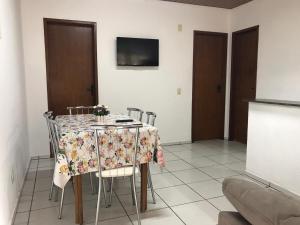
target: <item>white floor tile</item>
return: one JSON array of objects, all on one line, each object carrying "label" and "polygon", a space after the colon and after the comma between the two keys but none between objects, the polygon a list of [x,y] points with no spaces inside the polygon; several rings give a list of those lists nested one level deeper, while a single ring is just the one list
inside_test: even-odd
[{"label": "white floor tile", "polygon": [[187,162],[193,166],[198,168],[203,167],[207,167],[217,165],[217,163],[205,157],[193,157],[195,158],[187,159],[186,160]]},{"label": "white floor tile", "polygon": [[[141,221],[142,225],[183,225],[182,221],[169,209],[167,208],[168,209],[164,209],[152,211],[141,214]],[[134,221],[134,225],[135,225],[139,224],[137,222],[136,215],[133,215],[129,217]]]},{"label": "white floor tile", "polygon": [[172,208],[177,215],[188,225],[197,225],[201,224],[206,225],[216,225],[218,221],[218,215],[219,211],[206,201],[199,201],[201,202],[197,202],[183,205],[179,206],[173,207]]},{"label": "white floor tile", "polygon": [[202,171],[210,176],[214,178],[222,178],[230,176],[238,175],[238,173],[226,167],[221,165],[217,165],[217,166],[208,167],[198,168]]},{"label": "white floor tile", "polygon": [[234,207],[227,199],[224,195],[223,197],[214,198],[209,200],[207,200],[215,206],[215,207],[221,211],[237,211]]},{"label": "white floor tile", "polygon": [[[209,225],[217,223],[218,213],[217,209],[224,210],[235,210],[223,195],[222,190],[222,182],[225,177],[234,177],[242,179],[248,179],[242,175],[245,168],[246,152],[246,145],[234,142],[230,142],[221,140],[210,140],[191,144],[163,146],[166,163],[166,168],[161,168],[156,164],[149,163],[156,195],[157,204],[153,204],[150,191],[148,191],[148,211],[141,214],[143,225],[159,225],[200,224]],[[69,182],[66,188],[63,215],[62,220],[57,219],[59,202],[48,201],[48,196],[53,173],[53,169],[54,163],[53,159],[45,159],[32,160],[30,166],[22,192],[20,202],[17,209],[14,225],[26,225],[29,218],[29,225],[51,225],[55,224],[62,225],[72,225],[75,223],[74,194],[71,182]],[[129,179],[117,179],[114,183],[114,187],[113,202],[111,208],[105,208],[103,200],[99,215],[102,225],[133,225],[126,213],[129,214],[134,223],[137,224],[135,208],[132,204],[130,183]],[[92,194],[89,181],[89,174],[83,177],[83,192],[84,224],[93,225],[95,221],[96,205],[97,194]],[[140,196],[140,178],[138,175],[136,185],[137,183],[138,200]],[[175,213],[168,208],[167,204],[171,206]],[[30,204],[31,206],[30,219],[29,216]]]},{"label": "white floor tile", "polygon": [[31,160],[29,168],[30,168],[32,169],[37,168],[38,162],[38,160]]},{"label": "white floor tile", "polygon": [[178,185],[183,184],[180,180],[173,175],[169,173],[162,173],[164,174],[160,174],[152,175],[152,180],[154,189],[161,188],[163,188]]},{"label": "white floor tile", "polygon": [[190,170],[186,170],[182,171],[172,172],[172,174],[176,176],[178,178],[185,183],[191,183],[203,181],[207,180],[211,180],[212,178],[202,172],[197,169],[192,169]]},{"label": "white floor tile", "polygon": [[198,193],[204,198],[206,199],[218,197],[223,196],[222,187],[221,183],[218,182],[214,180],[209,180],[211,181],[206,181],[195,183],[189,184],[190,187]]},{"label": "white floor tile", "polygon": [[[74,214],[75,210],[73,204],[64,205],[62,218],[60,221],[57,217],[58,213],[58,207],[54,207],[38,210],[32,211],[30,217],[30,225],[41,225],[39,224],[47,225],[60,224],[67,225],[75,223],[75,218]],[[113,205],[109,208],[105,208],[103,203],[99,214],[100,220],[106,220],[114,218],[123,217],[127,215],[124,210],[118,201],[113,197]],[[96,200],[90,201],[85,201],[83,205],[84,213],[84,221],[86,224],[95,222],[96,206]]]},{"label": "white floor tile", "polygon": [[[59,196],[58,201],[55,202],[54,200],[55,198],[55,194],[53,194],[53,200],[48,200],[49,194],[49,192],[47,191],[43,191],[41,192],[36,192],[33,197],[32,206],[32,210],[36,210],[46,208],[53,207],[57,207],[59,204],[60,197]],[[64,202],[66,203],[69,201],[67,200]]]},{"label": "white floor tile", "polygon": [[24,195],[20,197],[20,200],[17,208],[17,212],[28,212],[30,209],[32,197],[31,195]]},{"label": "white floor tile", "polygon": [[[131,194],[131,182],[129,178],[117,178],[119,179],[115,179],[113,186],[114,191],[119,195],[126,195]],[[139,194],[140,191],[140,179],[137,179],[136,184],[136,189]],[[153,178],[153,175],[152,176]]]},{"label": "white floor tile", "polygon": [[29,212],[26,212],[22,213],[17,213],[15,217],[14,225],[27,225],[28,220],[29,216]]},{"label": "white floor tile", "polygon": [[37,171],[37,173],[36,178],[39,179],[48,178],[52,178],[53,176],[53,169],[44,169],[46,170],[41,170]]},{"label": "white floor tile", "polygon": [[169,172],[166,168],[167,167],[161,167],[155,163],[153,164],[154,163],[149,163],[149,167],[152,175],[157,174]]},{"label": "white floor tile", "polygon": [[185,147],[186,149],[194,151],[209,150],[209,147],[205,145],[204,145],[201,143],[194,143],[190,144],[186,144]]},{"label": "white floor tile", "polygon": [[[147,211],[150,211],[160,209],[168,207],[167,206],[155,192],[155,194],[156,204],[153,203],[153,199],[150,191],[148,191],[147,199],[148,201],[147,207]],[[119,196],[119,198],[127,213],[130,215],[136,214],[136,208],[133,204],[132,197],[131,193],[130,195],[123,195]],[[137,195],[138,201],[138,205],[140,201],[140,195]]]},{"label": "white floor tile", "polygon": [[35,186],[35,190],[34,190],[35,192],[42,191],[49,191],[51,186],[52,180],[52,178],[50,177],[46,178],[38,179],[37,178]]},{"label": "white floor tile", "polygon": [[156,190],[156,192],[169,206],[173,206],[188,203],[203,200],[199,195],[192,190],[186,185],[182,185],[180,186],[172,187],[161,189]]},{"label": "white floor tile", "polygon": [[203,157],[204,153],[201,151],[193,150],[195,151],[190,150],[186,150],[188,151],[176,152],[173,154],[180,158],[184,160],[188,160],[187,161],[192,159],[194,158],[198,158]]},{"label": "white floor tile", "polygon": [[38,168],[46,167],[49,168],[54,168],[54,159],[39,159],[38,166]]},{"label": "white floor tile", "polygon": [[246,161],[246,156],[247,158],[246,152],[236,152],[232,153],[233,156],[243,161]]},{"label": "white floor tile", "polygon": [[163,146],[163,149],[165,149],[171,153],[186,151],[189,149],[184,145],[170,145],[166,146]]},{"label": "white floor tile", "polygon": [[29,181],[34,181],[36,177],[36,171],[28,171],[27,176],[26,174],[26,179],[24,180]]},{"label": "white floor tile", "polygon": [[232,170],[233,170],[239,173],[243,173],[245,171],[246,167],[246,162],[237,162],[233,163],[223,165],[229,168]]},{"label": "white floor tile", "polygon": [[178,171],[183,170],[190,169],[194,168],[189,164],[187,163],[182,160],[177,160],[173,161],[170,161],[166,163],[166,169],[169,171]]},{"label": "white floor tile", "polygon": [[166,162],[176,160],[180,159],[177,157],[177,156],[172,153],[168,152],[164,152],[163,155],[164,153],[164,158]]},{"label": "white floor tile", "polygon": [[219,155],[209,156],[208,157],[208,158],[220,164],[225,164],[239,162],[241,161],[239,160],[232,155],[230,154],[217,154]]},{"label": "white floor tile", "polygon": [[[132,224],[129,218],[126,216],[127,217],[122,217],[114,219],[113,219],[102,221],[101,222],[99,225],[132,225]],[[94,223],[88,223],[90,224],[86,224],[89,225],[94,225]]]},{"label": "white floor tile", "polygon": [[31,181],[25,181],[22,192],[22,195],[32,195],[34,190],[34,180],[29,180]]}]

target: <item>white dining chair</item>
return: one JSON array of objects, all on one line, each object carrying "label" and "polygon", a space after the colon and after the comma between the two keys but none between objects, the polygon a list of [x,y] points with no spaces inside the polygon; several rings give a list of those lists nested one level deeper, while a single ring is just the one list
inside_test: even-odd
[{"label": "white dining chair", "polygon": [[[75,115],[84,114],[88,114],[93,113],[95,106],[76,106],[72,107],[67,107],[67,111],[69,112],[69,115]],[[93,179],[93,173],[89,173],[89,177],[91,189],[92,194],[93,193],[95,193],[95,191]]]},{"label": "white dining chair", "polygon": [[[144,111],[138,108],[127,107],[128,115],[129,116],[135,118],[142,122],[143,118]],[[155,204],[156,204],[156,200],[153,186],[151,174],[150,168],[148,165],[148,187],[150,188],[152,196],[153,202]],[[155,121],[156,117],[156,114],[153,112],[147,112],[146,114],[147,116],[146,123],[150,125],[154,126]]]},{"label": "white dining chair", "polygon": [[[154,189],[152,179],[150,167],[148,165],[148,187],[150,188],[152,196],[153,202],[155,205],[156,203],[156,201]],[[155,121],[157,116],[156,113],[148,111],[146,113],[147,117],[146,118],[146,123],[149,125],[153,126],[155,125]]]},{"label": "white dining chair", "polygon": [[[48,120],[49,127],[51,139],[52,147],[53,145],[53,150],[55,161],[56,163],[57,155],[57,154],[59,150],[60,129],[57,123],[53,118],[49,117]],[[63,204],[64,198],[65,189],[63,188],[62,187],[61,198],[59,208],[59,213],[58,218],[61,219],[62,215]],[[51,200],[53,191],[54,185],[54,181],[53,183],[54,178],[54,174],[53,173],[52,183],[49,197]],[[58,187],[57,188],[58,190]]]},{"label": "white dining chair", "polygon": [[155,124],[155,121],[157,116],[156,113],[148,111],[146,113],[146,123],[152,126],[156,125]]},{"label": "white dining chair", "polygon": [[82,114],[89,114],[93,113],[94,109],[95,106],[75,106],[71,107],[67,107],[67,112],[68,110],[69,115]]},{"label": "white dining chair", "polygon": [[[138,225],[141,225],[141,223],[138,204],[137,203],[136,180],[136,174],[139,173],[139,167],[137,159],[137,153],[139,142],[139,136],[140,128],[144,125],[140,124],[130,125],[120,125],[116,126],[112,125],[103,125],[105,126],[97,125],[93,126],[94,131],[95,130],[94,134],[96,142],[96,147],[99,167],[98,166],[98,171],[95,176],[98,177],[98,183],[99,185],[97,203],[96,218],[95,225],[98,225],[99,213],[100,209],[101,191],[103,182],[101,181],[110,177],[113,183],[113,178],[124,177],[131,177],[131,183],[133,190],[133,196],[137,215]],[[109,133],[112,137],[118,137],[119,133],[123,131],[124,129],[128,129],[135,139],[134,144],[134,150],[135,151],[131,152],[132,164],[127,166],[126,165],[116,168],[108,168],[104,169],[101,165],[101,156],[102,158],[101,150],[101,146],[99,142],[99,138],[103,132]],[[111,202],[111,195],[110,200]],[[112,183],[111,186],[112,189]]]},{"label": "white dining chair", "polygon": [[142,121],[144,111],[138,108],[127,107],[128,116],[138,120],[138,121]]},{"label": "white dining chair", "polygon": [[[48,135],[50,148],[54,157],[54,163],[56,163],[56,157],[55,146],[53,145],[52,136],[51,126],[49,121],[51,120],[49,119],[53,119],[53,113],[52,111],[48,111],[43,114],[43,115],[46,120],[47,127],[48,131]],[[53,178],[52,181],[49,194],[49,200],[52,200],[53,190],[54,187]]]}]

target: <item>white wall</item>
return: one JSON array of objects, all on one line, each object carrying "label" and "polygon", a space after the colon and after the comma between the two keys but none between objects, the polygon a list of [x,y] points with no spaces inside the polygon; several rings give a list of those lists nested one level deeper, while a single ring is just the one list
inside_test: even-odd
[{"label": "white wall", "polygon": [[[289,100],[300,101],[300,65],[299,61],[300,55],[300,32],[298,28],[300,23],[300,0],[254,0],[254,1],[233,10],[230,17],[231,30],[235,31],[258,25],[260,26],[259,31],[258,67],[257,76],[257,98]],[[299,151],[295,148],[298,144],[299,136],[299,124],[300,108],[273,106],[254,103],[250,105],[248,133],[247,160],[247,171],[257,176],[282,187],[299,195],[300,182],[293,176],[300,173],[299,160]]]},{"label": "white wall", "polygon": [[[55,0],[22,0],[22,17],[27,93],[29,139],[31,155],[45,155],[50,153],[47,147],[47,132],[45,122],[41,114],[47,110],[46,76],[43,25],[42,17],[92,21],[97,22],[98,36],[99,102],[110,106],[112,112],[125,112],[126,106],[133,106],[140,107],[146,110],[152,110],[158,113],[157,125],[160,130],[161,139],[163,143],[186,141],[191,141],[191,112],[192,92],[193,30],[228,32],[229,10],[165,2],[153,0]],[[160,39],[160,65],[158,69],[141,69],[129,70],[116,68],[115,53],[115,40],[117,36],[156,38]],[[177,24],[183,24],[183,32],[177,32]],[[182,95],[177,96],[176,88],[182,88]]]},{"label": "white wall", "polygon": [[281,106],[256,103],[251,103],[249,109],[248,143],[247,150],[247,161],[246,170],[250,173],[289,191],[294,193],[300,195],[300,182],[299,178],[300,170],[300,165],[299,161],[300,157],[299,145],[300,129],[300,107],[295,107]]},{"label": "white wall", "polygon": [[27,138],[27,134],[25,96],[25,81],[23,61],[23,55],[21,39],[20,10],[18,0],[1,0],[0,3],[0,87],[0,101],[1,105],[0,116],[1,120],[0,131],[0,151],[1,155],[0,160],[1,169],[0,178],[0,225],[6,225],[10,224],[17,201],[18,195],[24,179],[26,170],[29,160],[29,154]]},{"label": "white wall", "polygon": [[231,16],[231,22],[232,30],[235,31],[256,25],[260,25],[259,42],[258,67],[257,82],[257,98],[263,98],[289,100],[300,100],[300,90],[299,86],[300,80],[300,65],[299,61],[300,55],[300,32],[299,28],[300,20],[300,0],[254,0],[254,1],[233,10]]}]

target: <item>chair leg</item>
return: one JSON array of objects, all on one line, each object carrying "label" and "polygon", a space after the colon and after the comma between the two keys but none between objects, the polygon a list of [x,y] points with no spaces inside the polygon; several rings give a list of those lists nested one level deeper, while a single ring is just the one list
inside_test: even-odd
[{"label": "chair leg", "polygon": [[93,182],[93,178],[92,173],[89,173],[90,183],[92,195],[93,194],[95,193],[95,190]]},{"label": "chair leg", "polygon": [[52,179],[51,188],[50,186],[49,200],[52,200],[53,191],[54,185],[54,183]]},{"label": "chair leg", "polygon": [[58,201],[59,189],[58,187],[54,187],[54,200],[52,201],[57,202]]},{"label": "chair leg", "polygon": [[64,193],[65,189],[63,187],[62,192],[60,204],[59,210],[59,214],[58,218],[61,219],[62,215],[63,204],[64,198]]},{"label": "chair leg", "polygon": [[[104,180],[100,177],[98,178],[99,180],[98,184],[99,182],[98,194],[97,203],[96,218],[95,225],[98,225],[99,214],[100,206],[101,195],[101,191],[102,187],[101,189],[102,184],[105,184],[101,181]],[[104,185],[103,186],[104,188]]]},{"label": "chair leg", "polygon": [[[107,195],[105,182],[104,178],[101,178],[102,182],[101,183],[103,188],[104,200],[105,206],[108,207],[107,202]],[[100,186],[99,187],[100,189]]]},{"label": "chair leg", "polygon": [[134,195],[134,191],[133,186],[134,186],[133,181],[133,177],[130,177],[130,178],[131,192],[133,205],[135,205]]},{"label": "chair leg", "polygon": [[153,204],[156,204],[155,194],[153,186],[151,174],[149,166],[148,167],[148,183],[150,187],[153,201]]},{"label": "chair leg", "polygon": [[113,183],[114,179],[112,176],[110,186],[110,193],[109,202],[108,206],[110,207],[112,204],[112,199],[113,187]]},{"label": "chair leg", "polygon": [[137,203],[137,197],[136,188],[135,181],[136,183],[135,178],[135,172],[132,177],[132,183],[134,195],[134,201],[136,208],[138,223],[138,225],[141,225],[140,215],[139,211],[139,207]]}]

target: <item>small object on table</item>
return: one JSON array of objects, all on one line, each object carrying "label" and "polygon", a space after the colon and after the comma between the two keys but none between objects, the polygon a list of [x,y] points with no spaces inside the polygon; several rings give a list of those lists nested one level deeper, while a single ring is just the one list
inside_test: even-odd
[{"label": "small object on table", "polygon": [[99,106],[95,106],[94,109],[94,110],[93,114],[97,117],[97,121],[100,122],[104,122],[105,115],[106,116],[110,114],[110,111],[109,111],[107,106],[101,105],[97,105]]},{"label": "small object on table", "polygon": [[131,119],[119,119],[114,122],[119,123],[123,123],[132,122],[135,120]]}]

